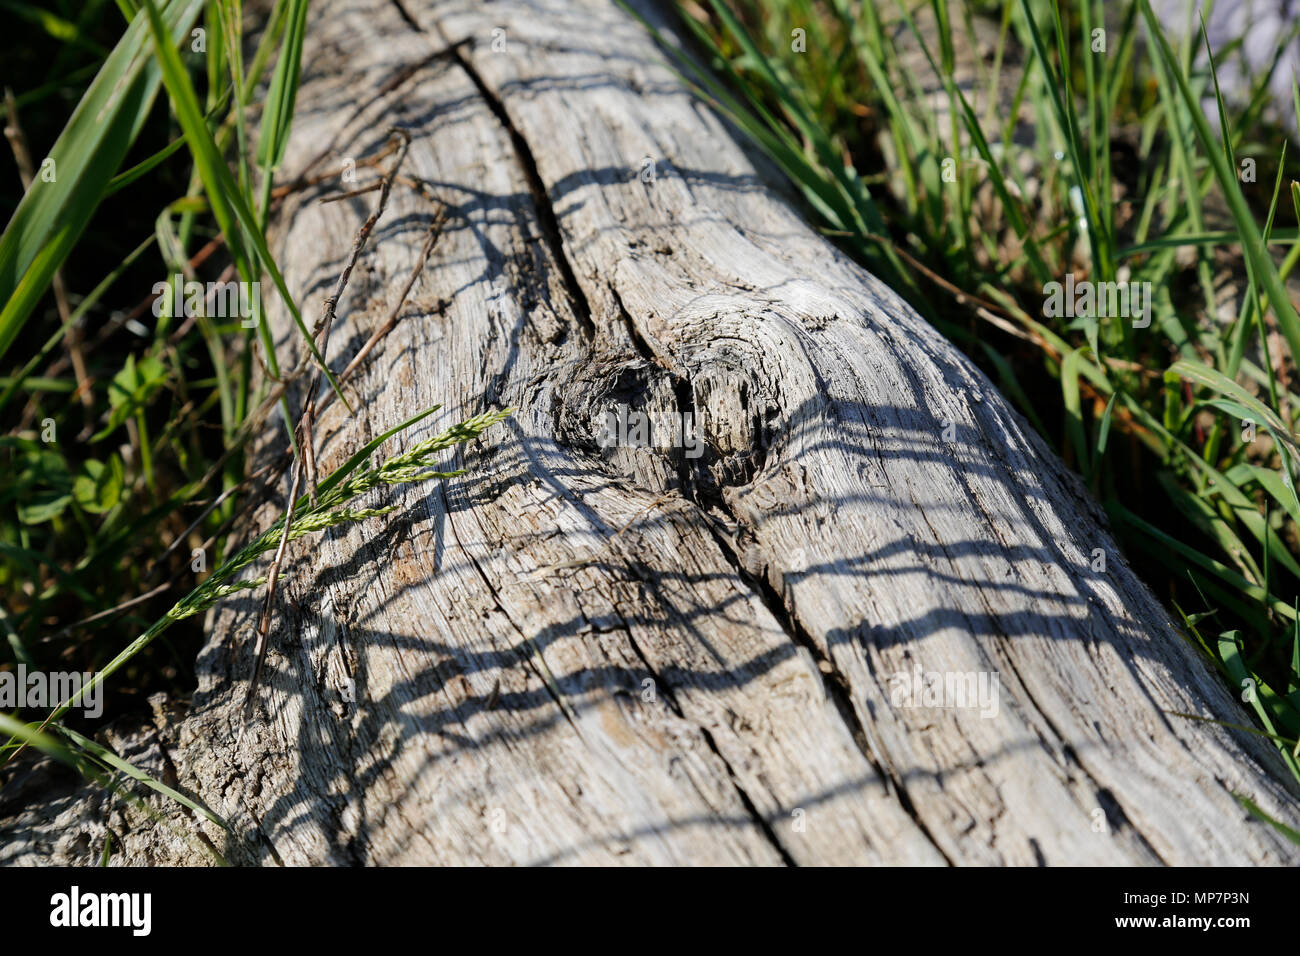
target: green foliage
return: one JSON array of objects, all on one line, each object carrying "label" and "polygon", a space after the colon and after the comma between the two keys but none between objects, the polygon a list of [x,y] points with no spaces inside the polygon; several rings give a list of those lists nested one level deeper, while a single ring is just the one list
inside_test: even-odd
[{"label": "green foliage", "polygon": [[[137,16],[103,64],[47,158],[54,180],[38,177],[28,189],[0,239],[0,355],[7,351],[81,234],[148,115],[159,86],[160,72],[149,52],[151,37],[147,25]],[[164,35],[178,39],[186,35],[202,7],[202,0],[172,0],[155,28]]]}]

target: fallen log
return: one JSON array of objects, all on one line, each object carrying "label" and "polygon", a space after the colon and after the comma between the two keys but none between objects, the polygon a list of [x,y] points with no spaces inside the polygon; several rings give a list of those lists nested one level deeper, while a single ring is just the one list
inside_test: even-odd
[{"label": "fallen log", "polygon": [[[891,291],[828,244],[767,184],[722,122],[684,90],[639,22],[603,0],[335,0],[313,6],[301,99],[284,173],[363,170],[397,125],[412,134],[404,175],[341,302],[329,352],[341,370],[398,301],[431,222],[446,208],[445,228],[392,329],[353,377],[356,417],[334,402],[316,424],[322,475],[382,430],[439,401],[442,411],[391,442],[399,450],[472,413],[509,406],[515,414],[448,461],[463,477],[393,490],[394,513],[291,545],[255,716],[241,721],[260,600],[231,597],[212,615],[189,713],[150,732],[175,783],[232,823],[230,832],[171,808],[167,827],[144,815],[106,823],[104,803],[70,800],[2,825],[7,862],[95,862],[111,826],[118,863],[209,863],[212,848],[236,863],[1294,864],[1300,849],[1241,807],[1237,794],[1297,827],[1297,793],[1267,740],[1220,725],[1251,722],[1117,550],[1099,506],[978,370]],[[277,255],[305,314],[318,315],[374,194],[318,203],[368,183],[364,171],[290,193],[277,219]],[[690,415],[703,439],[662,447],[637,443],[636,426]],[[273,521],[279,506],[263,508],[249,534]],[[293,349],[291,325],[280,317],[281,346]]]}]

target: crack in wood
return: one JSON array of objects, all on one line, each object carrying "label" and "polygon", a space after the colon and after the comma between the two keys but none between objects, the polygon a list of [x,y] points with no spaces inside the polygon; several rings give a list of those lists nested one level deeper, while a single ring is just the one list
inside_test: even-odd
[{"label": "crack in wood", "polygon": [[551,253],[552,260],[560,272],[564,288],[568,295],[569,305],[581,325],[594,339],[596,330],[588,301],[564,251],[562,234],[554,207],[539,173],[533,153],[525,138],[513,123],[502,101],[490,88],[460,49],[458,44],[454,44],[443,34],[452,58],[466,74],[509,136],[514,147],[514,155],[527,180],[540,226]]}]

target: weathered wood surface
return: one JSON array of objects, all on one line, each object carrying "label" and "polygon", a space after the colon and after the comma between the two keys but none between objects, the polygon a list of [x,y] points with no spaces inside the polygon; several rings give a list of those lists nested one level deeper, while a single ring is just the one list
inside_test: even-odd
[{"label": "weathered wood surface", "polygon": [[[1249,722],[1118,553],[1097,506],[976,369],[884,286],[840,255],[767,188],[720,122],[681,88],[640,25],[604,0],[335,1],[314,5],[304,88],[285,173],[374,154],[395,124],[416,132],[405,169],[450,206],[448,227],[394,330],[355,381],[367,414],[351,421],[336,404],[317,429],[322,471],[335,467],[372,434],[437,401],[446,408],[394,444],[398,448],[490,406],[518,411],[453,461],[467,476],[394,494],[398,512],[293,548],[257,718],[239,733],[258,600],[231,600],[213,617],[191,713],[156,736],[178,783],[234,823],[234,836],[204,824],[205,835],[234,863],[1180,864],[1297,862],[1297,848],[1241,809],[1234,790],[1296,826],[1296,794],[1260,739],[1175,714]],[[341,368],[391,307],[414,264],[435,205],[412,189],[398,188],[340,308],[330,353]],[[279,218],[277,251],[306,315],[317,314],[374,194],[322,206],[315,200],[351,186],[332,181],[291,197]],[[695,410],[708,440],[707,453],[597,446],[600,418],[616,403],[659,412]],[[56,833],[28,815],[7,862],[91,862],[102,847],[102,813],[69,803]],[[998,674],[999,708],[903,706],[891,677],[914,671]],[[207,862],[204,849],[141,821],[117,825],[118,862]],[[1091,570],[1096,548],[1107,553],[1105,573]]]}]

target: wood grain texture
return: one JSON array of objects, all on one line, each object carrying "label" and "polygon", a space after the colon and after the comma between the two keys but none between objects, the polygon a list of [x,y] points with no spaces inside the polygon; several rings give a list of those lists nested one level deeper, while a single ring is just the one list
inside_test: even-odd
[{"label": "wood grain texture", "polygon": [[[191,712],[165,735],[177,782],[235,824],[233,835],[204,824],[205,836],[234,863],[915,864],[1296,863],[1298,849],[1240,808],[1234,790],[1296,826],[1296,800],[1273,753],[1256,738],[1175,713],[1249,723],[1117,551],[1099,508],[979,371],[881,283],[839,254],[766,185],[720,121],[682,89],[639,23],[603,0],[337,0],[313,6],[302,98],[284,171],[339,168],[380,150],[394,124],[415,134],[404,170],[449,208],[448,226],[393,331],[354,380],[363,416],[332,406],[316,430],[324,474],[377,432],[438,401],[443,410],[391,444],[393,452],[485,408],[516,407],[515,416],[448,460],[466,476],[387,495],[397,512],[293,546],[256,719],[239,729],[259,600],[230,600],[213,615]],[[438,206],[415,189],[398,187],[340,307],[330,357],[342,369],[395,302]],[[306,316],[316,315],[375,196],[318,204],[352,185],[333,181],[293,194],[278,218],[276,251]],[[707,443],[698,459],[677,448],[601,447],[597,435],[607,410],[621,404],[659,415],[693,412]],[[908,705],[895,675],[919,671],[943,675],[996,674],[997,708]],[[202,849],[141,825],[120,836],[117,862],[207,862]],[[99,849],[72,826],[8,862],[88,862]],[[282,315],[277,326],[284,349],[294,340]]]}]

